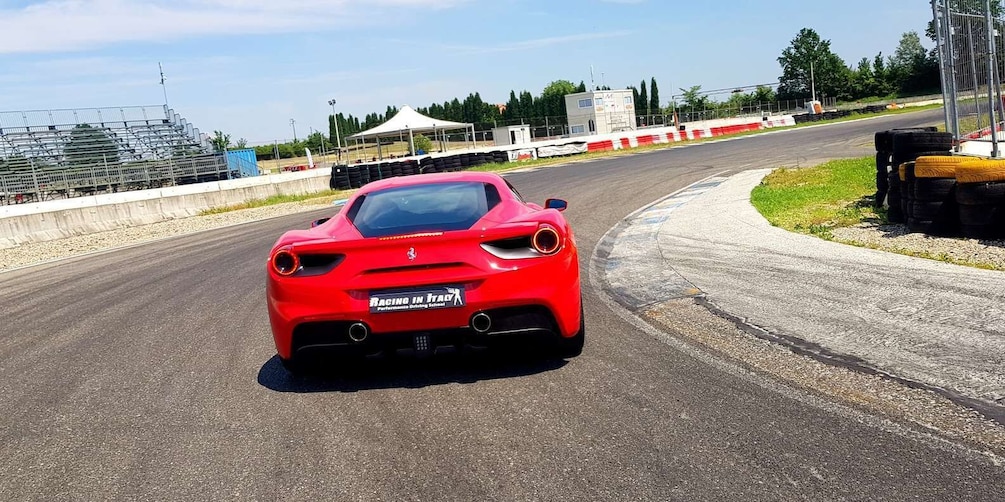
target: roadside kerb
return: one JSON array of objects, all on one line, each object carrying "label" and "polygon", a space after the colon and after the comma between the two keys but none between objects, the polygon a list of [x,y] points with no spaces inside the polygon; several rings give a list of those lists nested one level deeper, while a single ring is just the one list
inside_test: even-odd
[{"label": "roadside kerb", "polygon": [[[770,170],[746,171],[723,181],[708,179],[627,218],[598,249],[599,269],[604,271],[603,289],[632,311],[669,299],[693,296],[717,313],[748,328],[749,332],[823,361],[890,378],[915,387],[929,389],[1005,423],[1005,371],[1005,273],[970,268],[840,244],[772,227],[749,203],[749,192]],[[689,196],[712,182],[716,184]]]}]

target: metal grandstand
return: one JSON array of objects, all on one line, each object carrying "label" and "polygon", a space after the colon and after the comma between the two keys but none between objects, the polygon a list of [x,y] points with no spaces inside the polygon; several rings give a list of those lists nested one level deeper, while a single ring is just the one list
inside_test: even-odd
[{"label": "metal grandstand", "polygon": [[50,199],[220,180],[236,176],[229,168],[225,155],[214,153],[211,145],[199,130],[166,106],[136,106],[130,107],[0,112],[0,204],[31,202]]}]

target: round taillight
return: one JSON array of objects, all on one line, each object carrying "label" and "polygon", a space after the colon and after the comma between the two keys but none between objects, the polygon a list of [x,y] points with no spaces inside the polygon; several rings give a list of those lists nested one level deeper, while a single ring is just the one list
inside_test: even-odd
[{"label": "round taillight", "polygon": [[553,228],[549,226],[543,226],[537,230],[532,239],[532,245],[535,250],[542,254],[547,255],[553,254],[557,252],[561,246],[561,239],[557,231]]},{"label": "round taillight", "polygon": [[286,250],[280,250],[274,254],[271,262],[274,271],[281,276],[289,276],[293,274],[299,269],[300,265],[298,257],[290,251]]}]

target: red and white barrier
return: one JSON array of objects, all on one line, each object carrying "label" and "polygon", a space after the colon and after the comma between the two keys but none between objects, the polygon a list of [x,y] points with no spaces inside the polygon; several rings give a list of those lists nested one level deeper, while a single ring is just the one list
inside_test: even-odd
[{"label": "red and white barrier", "polygon": [[587,141],[587,151],[592,152],[634,148],[645,145],[671,143],[724,136],[741,133],[796,125],[793,116],[773,116],[763,120],[748,118],[722,119],[703,122],[682,124],[683,130],[673,127],[652,128],[601,135],[574,137],[559,141],[569,142],[574,141]]}]

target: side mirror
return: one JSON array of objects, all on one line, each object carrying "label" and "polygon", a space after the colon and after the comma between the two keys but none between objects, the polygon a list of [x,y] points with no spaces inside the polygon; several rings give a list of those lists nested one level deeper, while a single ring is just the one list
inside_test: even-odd
[{"label": "side mirror", "polygon": [[559,211],[563,211],[567,209],[568,205],[567,201],[560,199],[546,199],[544,207],[547,209],[555,209]]},{"label": "side mirror", "polygon": [[325,223],[326,222],[330,220],[330,218],[325,217],[327,218],[323,218],[313,221],[311,224],[311,228],[313,228]]}]

